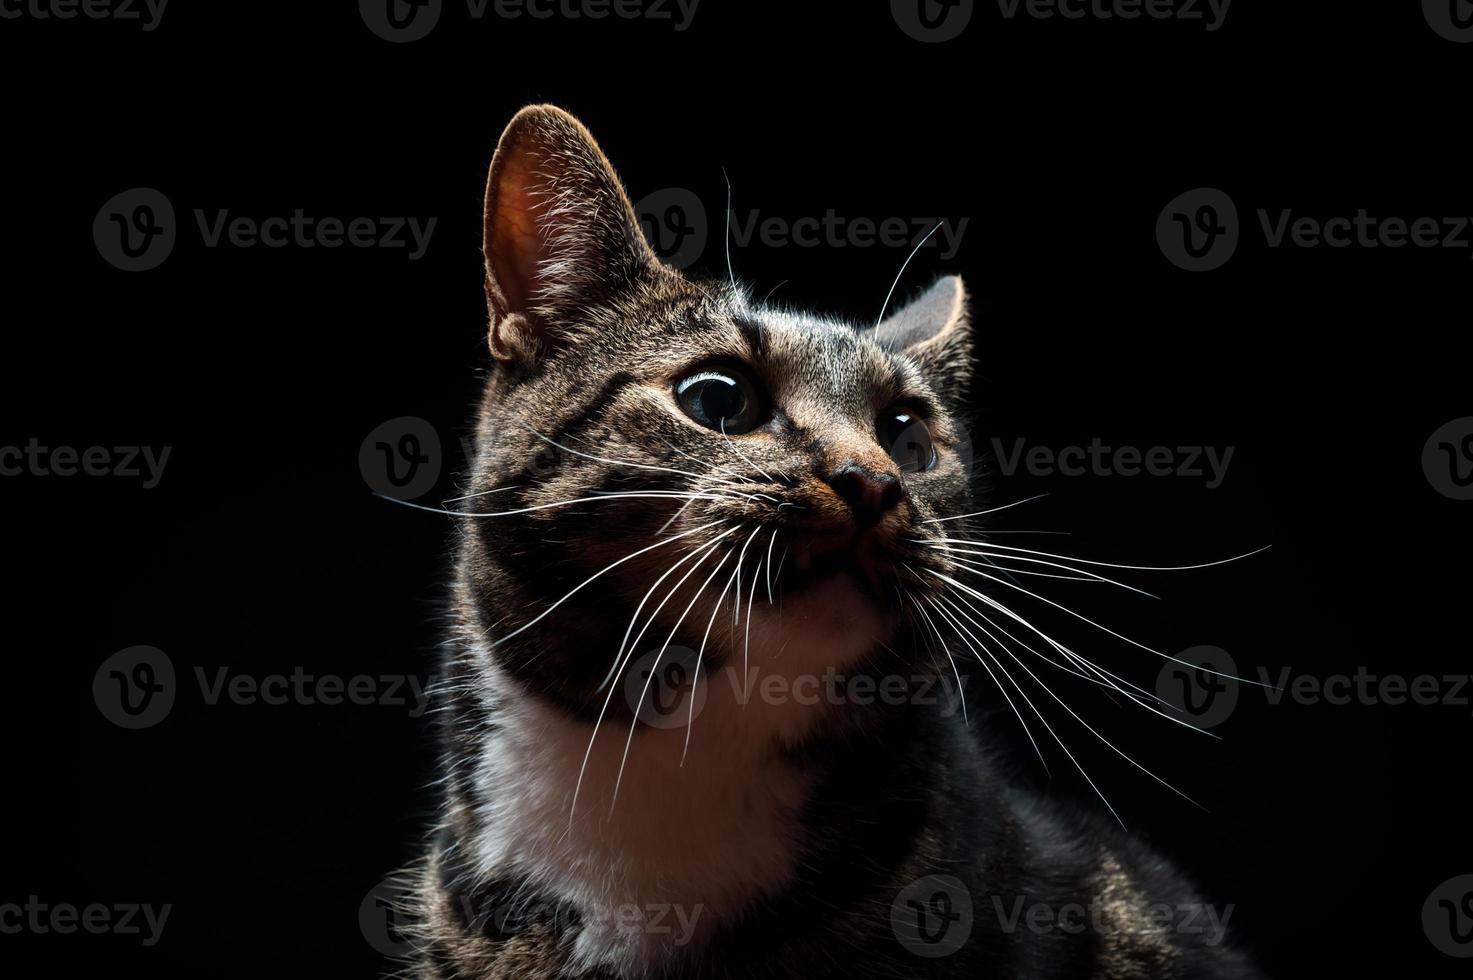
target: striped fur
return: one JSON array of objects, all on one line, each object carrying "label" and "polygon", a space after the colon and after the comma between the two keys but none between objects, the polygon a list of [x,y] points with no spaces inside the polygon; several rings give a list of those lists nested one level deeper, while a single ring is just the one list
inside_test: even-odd
[{"label": "striped fur", "polygon": [[[455,583],[454,624],[436,697],[442,722],[444,811],[432,844],[412,875],[414,974],[424,980],[591,978],[1248,977],[1254,973],[1229,947],[1161,927],[1149,916],[1152,905],[1200,903],[1171,867],[1138,843],[1093,818],[1057,811],[1008,786],[955,711],[910,695],[952,673],[918,631],[915,604],[953,570],[931,520],[973,507],[961,410],[972,363],[972,335],[962,283],[949,277],[874,330],[754,303],[735,283],[695,281],[660,265],[645,243],[617,177],[582,125],[553,107],[529,107],[508,125],[488,177],[485,244],[493,374],[482,402]],[[633,651],[663,655],[665,641],[702,653],[700,710],[690,725],[650,725],[615,654],[647,618],[651,624]],[[764,389],[772,411],[753,432],[729,437],[693,422],[673,393],[680,377],[711,363],[742,366]],[[937,956],[894,925],[908,887],[944,874],[972,901],[974,920],[966,942]],[[788,692],[830,671],[904,678],[906,696],[894,699],[754,697],[742,685],[755,674]],[[902,473],[876,434],[876,417],[898,403],[923,417],[937,450],[934,469]],[[860,531],[834,475],[846,467],[900,479],[900,497],[873,527]],[[1078,902],[1098,909],[1106,927],[1066,933],[1009,928],[996,911],[1018,904],[1056,908]]]}]

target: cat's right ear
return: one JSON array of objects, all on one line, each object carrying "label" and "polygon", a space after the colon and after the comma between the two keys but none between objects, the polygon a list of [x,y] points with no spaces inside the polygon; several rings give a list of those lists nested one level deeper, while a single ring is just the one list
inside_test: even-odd
[{"label": "cat's right ear", "polygon": [[950,402],[958,405],[971,378],[973,341],[967,293],[960,276],[943,276],[920,296],[877,326],[871,336],[882,348],[905,355],[915,362],[932,385]]},{"label": "cat's right ear", "polygon": [[570,323],[580,309],[609,300],[638,281],[671,273],[660,264],[644,237],[630,201],[614,171],[588,130],[569,113],[548,104],[523,108],[504,130],[490,166],[485,201],[483,243],[490,322],[489,343],[494,358],[514,368],[527,371],[568,337]]}]

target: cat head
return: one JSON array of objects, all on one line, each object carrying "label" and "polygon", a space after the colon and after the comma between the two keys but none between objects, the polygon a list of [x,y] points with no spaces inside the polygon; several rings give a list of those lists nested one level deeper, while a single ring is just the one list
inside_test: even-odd
[{"label": "cat head", "polygon": [[[933,574],[948,568],[935,544],[969,500],[967,438],[958,417],[971,366],[971,332],[963,283],[948,276],[877,326],[864,327],[756,304],[734,283],[695,280],[661,263],[650,248],[616,173],[583,124],[558,108],[532,105],[511,120],[494,154],[485,195],[484,242],[490,349],[496,363],[482,407],[470,511],[519,513],[475,523],[471,584],[491,635],[518,630],[589,576],[604,572],[564,602],[557,635],[621,633],[640,597],[660,639],[668,632],[693,646],[719,606],[743,608],[756,638],[803,646],[821,660],[842,660],[891,641],[911,597],[938,589]],[[558,683],[576,686],[576,665],[564,660]],[[722,657],[718,637],[708,656]]]}]

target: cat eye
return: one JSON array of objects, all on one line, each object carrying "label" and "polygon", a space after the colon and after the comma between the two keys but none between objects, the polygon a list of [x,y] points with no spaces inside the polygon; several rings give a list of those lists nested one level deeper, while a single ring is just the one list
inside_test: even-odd
[{"label": "cat eye", "polygon": [[905,474],[923,472],[934,467],[937,461],[937,453],[928,427],[924,419],[912,410],[904,409],[891,409],[877,419],[877,436],[880,444]]},{"label": "cat eye", "polygon": [[676,384],[676,396],[683,410],[694,420],[704,426],[731,435],[749,432],[757,426],[763,414],[762,402],[755,385],[740,372],[727,368],[703,370],[682,379]]}]

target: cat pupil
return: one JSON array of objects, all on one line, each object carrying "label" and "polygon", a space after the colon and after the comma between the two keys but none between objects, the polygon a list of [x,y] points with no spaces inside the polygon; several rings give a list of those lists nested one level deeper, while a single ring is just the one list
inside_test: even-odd
[{"label": "cat pupil", "polygon": [[724,379],[712,379],[702,384],[700,397],[703,411],[707,418],[720,422],[724,421],[729,423],[741,415],[745,399],[735,383]]},{"label": "cat pupil", "polygon": [[748,432],[758,424],[759,400],[752,383],[734,372],[707,370],[687,377],[677,385],[676,393],[682,409],[701,425],[730,435]]},{"label": "cat pupil", "polygon": [[905,473],[914,473],[928,470],[935,464],[936,454],[929,430],[924,421],[909,411],[893,411],[880,418],[877,428],[881,444],[889,453],[892,459]]}]

